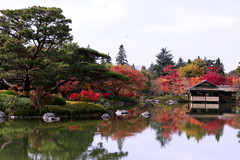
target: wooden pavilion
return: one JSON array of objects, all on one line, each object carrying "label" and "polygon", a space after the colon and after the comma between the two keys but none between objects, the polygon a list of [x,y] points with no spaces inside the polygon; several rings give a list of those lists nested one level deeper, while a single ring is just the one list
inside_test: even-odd
[{"label": "wooden pavilion", "polygon": [[192,87],[187,89],[188,92],[189,90],[189,100],[192,104],[192,108],[199,108],[218,109],[219,107],[219,103],[222,102],[232,102],[235,98],[236,100],[236,94],[237,90],[233,87],[229,85],[215,85],[211,83],[206,80],[203,80],[203,81],[197,84]]}]

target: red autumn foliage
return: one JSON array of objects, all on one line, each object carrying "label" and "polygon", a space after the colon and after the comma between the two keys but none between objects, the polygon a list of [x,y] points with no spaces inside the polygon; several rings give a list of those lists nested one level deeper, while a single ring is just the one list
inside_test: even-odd
[{"label": "red autumn foliage", "polygon": [[212,135],[220,134],[225,124],[225,121],[221,119],[217,119],[215,120],[210,122],[205,125],[204,127],[208,135],[209,133],[209,135],[214,134]]},{"label": "red autumn foliage", "polygon": [[112,93],[104,93],[102,96],[105,98],[110,98],[111,94]]},{"label": "red autumn foliage", "polygon": [[[68,82],[67,82],[59,87],[59,91],[64,92],[65,95],[66,93],[66,95],[72,92],[77,89],[78,89],[78,87],[79,81],[70,81]],[[61,82],[64,80],[59,81]]]},{"label": "red autumn foliage", "polygon": [[81,94],[79,93],[74,93],[69,96],[69,100],[76,101],[80,100],[81,98]]},{"label": "red autumn foliage", "polygon": [[79,101],[77,100],[88,101],[93,102],[99,99],[101,95],[99,94],[101,93],[97,93],[96,91],[96,93],[91,90],[87,91],[86,90],[82,90],[82,92],[80,93],[74,93],[70,95],[69,100]]},{"label": "red autumn foliage", "polygon": [[169,65],[162,70],[166,73],[167,73],[167,75],[157,79],[156,82],[157,80],[158,85],[162,86],[163,90],[168,93],[172,94],[174,93],[179,95],[180,94],[184,92],[184,84],[182,83],[183,81],[180,77],[179,71],[177,69],[173,69],[173,66],[171,65]]},{"label": "red autumn foliage", "polygon": [[137,70],[132,67],[124,65],[119,65],[117,66],[112,66],[112,68],[110,70],[124,75],[128,77],[129,79],[128,81],[116,80],[109,80],[104,82],[104,88],[106,88],[110,91],[116,95],[118,95],[118,93],[134,93],[139,92],[143,90],[145,86],[145,83],[147,80],[140,71]]},{"label": "red autumn foliage", "polygon": [[215,85],[231,85],[233,80],[233,78],[231,77],[226,77],[223,75],[218,73],[220,69],[216,67],[212,66],[208,67],[206,74],[203,75],[203,80],[206,80],[211,83]]},{"label": "red autumn foliage", "polygon": [[136,96],[132,93],[126,94],[122,93],[118,93],[118,96],[133,97]]}]

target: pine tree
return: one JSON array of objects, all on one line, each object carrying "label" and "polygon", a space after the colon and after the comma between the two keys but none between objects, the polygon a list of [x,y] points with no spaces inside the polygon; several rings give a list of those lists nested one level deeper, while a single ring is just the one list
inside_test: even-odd
[{"label": "pine tree", "polygon": [[180,56],[179,59],[176,65],[175,64],[175,68],[178,68],[186,66],[186,63]]},{"label": "pine tree", "polygon": [[190,60],[189,58],[186,64],[191,64],[192,62],[191,58]]},{"label": "pine tree", "polygon": [[173,57],[171,53],[170,55],[170,51],[167,51],[167,47],[163,48],[162,48],[159,54],[156,55],[157,59],[157,61],[156,59],[157,63],[154,68],[154,69],[156,72],[157,77],[159,77],[166,74],[164,72],[163,69],[164,68],[168,65],[174,65],[174,62],[172,61]]},{"label": "pine tree", "polygon": [[222,62],[221,64],[220,58],[217,58],[215,64],[214,62],[214,66],[220,69],[219,72],[219,73],[224,75],[224,66]]},{"label": "pine tree", "polygon": [[215,65],[214,64],[215,60],[211,60],[206,58],[205,56],[203,61],[207,64],[206,65],[207,67]]},{"label": "pine tree", "polygon": [[117,53],[116,61],[117,65],[128,65],[127,56],[126,57],[126,52],[123,45],[120,45],[118,55]]}]

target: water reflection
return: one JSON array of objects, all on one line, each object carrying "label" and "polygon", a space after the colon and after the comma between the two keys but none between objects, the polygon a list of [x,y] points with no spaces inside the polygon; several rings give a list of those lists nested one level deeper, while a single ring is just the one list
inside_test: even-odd
[{"label": "water reflection", "polygon": [[[216,141],[220,141],[224,134],[224,129],[227,125],[233,130],[238,128],[238,133],[230,136],[235,137],[235,141],[239,144],[240,136],[240,116],[237,114],[228,114],[234,112],[234,109],[228,107],[224,108],[221,108],[221,111],[214,112],[205,109],[199,113],[199,108],[195,111],[190,109],[187,107],[166,107],[141,106],[128,110],[130,115],[123,117],[114,116],[109,121],[97,120],[86,121],[76,120],[65,120],[49,124],[36,120],[31,121],[27,120],[9,120],[0,124],[0,159],[55,159],[118,159],[131,157],[130,155],[133,151],[128,148],[129,143],[126,143],[131,139],[134,143],[134,138],[146,134],[142,134],[147,130],[153,133],[151,137],[149,134],[142,138],[147,140],[154,139],[163,147],[167,149],[172,147],[170,145],[176,135],[182,139],[184,135],[189,140],[194,139],[198,142],[202,141],[204,137],[211,136],[215,136]],[[146,111],[150,112],[150,118],[146,119],[140,115]],[[117,147],[113,150],[106,145],[111,142],[115,143]],[[95,139],[96,136],[100,136],[102,139]],[[138,146],[135,146],[135,151],[139,150]],[[153,146],[144,146],[147,148],[151,148]],[[145,153],[137,153],[141,154]]]}]

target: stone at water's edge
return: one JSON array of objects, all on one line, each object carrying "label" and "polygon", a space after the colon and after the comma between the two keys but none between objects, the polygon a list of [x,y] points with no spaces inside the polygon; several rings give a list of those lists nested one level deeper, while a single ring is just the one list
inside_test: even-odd
[{"label": "stone at water's edge", "polygon": [[43,119],[49,118],[51,117],[55,117],[57,116],[53,113],[45,113],[43,117]]},{"label": "stone at water's edge", "polygon": [[149,118],[150,114],[148,111],[146,111],[140,114],[145,118]]},{"label": "stone at water's edge", "polygon": [[45,113],[43,117],[43,120],[48,123],[56,121],[59,121],[61,119],[58,117],[56,117],[54,113]]},{"label": "stone at water's edge", "polygon": [[106,102],[105,101],[104,106],[108,106],[107,107],[111,105],[109,102]]},{"label": "stone at water's edge", "polygon": [[171,104],[175,104],[179,102],[178,101],[170,100],[168,101],[167,102],[167,103]]},{"label": "stone at water's edge", "polygon": [[114,113],[118,116],[124,116],[129,115],[129,112],[125,110],[118,110]]},{"label": "stone at water's edge", "polygon": [[107,113],[106,113],[101,116],[103,120],[108,120],[112,117]]},{"label": "stone at water's edge", "polygon": [[6,116],[6,114],[4,112],[0,111],[0,118],[5,118]]}]

